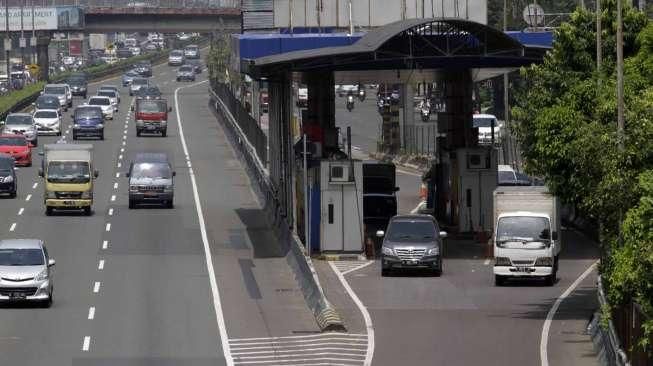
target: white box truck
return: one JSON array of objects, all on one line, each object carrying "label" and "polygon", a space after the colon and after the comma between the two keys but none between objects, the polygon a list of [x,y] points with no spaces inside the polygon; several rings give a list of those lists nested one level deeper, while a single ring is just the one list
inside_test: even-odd
[{"label": "white box truck", "polygon": [[560,216],[560,206],[557,198],[548,192],[548,188],[541,186],[501,186],[496,188],[493,195],[494,211],[494,227],[493,240],[495,261],[493,270],[495,277],[495,285],[500,286],[509,278],[543,278],[550,287],[555,284],[558,265],[558,259],[562,246]]}]

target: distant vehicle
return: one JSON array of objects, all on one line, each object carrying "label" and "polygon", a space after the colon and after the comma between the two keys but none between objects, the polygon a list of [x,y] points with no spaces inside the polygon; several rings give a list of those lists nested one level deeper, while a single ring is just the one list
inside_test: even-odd
[{"label": "distant vehicle", "polygon": [[167,129],[168,113],[172,111],[172,108],[167,106],[166,100],[162,99],[137,99],[135,102],[135,113],[134,117],[136,122],[136,134],[140,137],[142,133],[161,133],[162,137],[166,137],[167,133]]},{"label": "distant vehicle", "polygon": [[75,57],[71,56],[66,56],[61,59],[62,64],[66,66],[70,66],[74,64],[75,60]]},{"label": "distant vehicle", "polygon": [[158,203],[164,205],[168,208],[173,208],[174,192],[174,177],[176,173],[172,168],[167,155],[164,153],[139,153],[131,163],[126,176],[129,180],[129,208],[135,208],[136,205],[146,203]]},{"label": "distant vehicle", "polygon": [[119,59],[126,59],[134,56],[132,52],[129,48],[121,48],[117,50],[116,51],[116,57]]},{"label": "distant vehicle", "polygon": [[533,186],[529,187],[497,187],[494,192],[494,230],[493,241],[495,262],[493,269],[495,277],[495,286],[501,286],[508,278],[544,278],[547,285],[553,286],[556,281],[559,255],[562,249],[560,207],[558,199],[549,193],[547,188],[542,186]]},{"label": "distant vehicle", "polygon": [[121,102],[119,89],[117,86],[113,85],[102,85],[98,88],[98,92],[101,91],[115,91],[117,94],[117,100],[119,104]]},{"label": "distant vehicle", "polygon": [[158,87],[154,86],[148,86],[144,87],[141,87],[137,93],[136,94],[136,99],[161,99],[162,95],[162,94]]},{"label": "distant vehicle", "polygon": [[56,109],[62,111],[61,105],[57,96],[48,94],[43,94],[45,95],[40,95],[32,105],[37,109]]},{"label": "distant vehicle", "polygon": [[184,53],[182,50],[174,50],[170,52],[168,60],[168,65],[173,66],[179,66],[183,64],[185,60]]},{"label": "distant vehicle", "polygon": [[10,154],[15,160],[16,165],[25,166],[32,166],[32,149],[33,145],[28,142],[24,135],[10,135],[4,134],[0,136],[0,153]]},{"label": "distant vehicle", "polygon": [[385,230],[391,218],[397,214],[397,201],[396,192],[400,190],[396,185],[396,166],[392,163],[388,163],[376,161],[363,161],[363,220],[366,230],[366,237],[373,237],[378,230]]},{"label": "distant vehicle", "polygon": [[391,219],[385,232],[381,230],[377,231],[377,237],[383,237],[381,258],[382,276],[387,276],[393,269],[423,269],[431,271],[438,276],[442,274],[443,268],[443,240],[448,234],[444,231],[440,231],[439,225],[431,215],[398,215]]},{"label": "distant vehicle", "polygon": [[182,65],[178,70],[176,76],[176,78],[177,82],[182,81],[195,81],[196,79],[196,75],[193,66],[189,65]]},{"label": "distant vehicle", "polygon": [[38,135],[32,114],[28,113],[12,113],[6,116],[5,121],[0,122],[4,134],[16,134],[25,136],[28,142],[35,146],[38,146]]},{"label": "distant vehicle", "polygon": [[111,65],[116,63],[118,62],[118,58],[116,56],[112,55],[106,55],[101,57],[101,59],[106,63]]},{"label": "distant vehicle", "polygon": [[104,140],[104,124],[103,126],[104,118],[101,107],[93,106],[78,106],[73,113],[73,129],[72,136],[74,141],[81,137],[95,137],[101,140]]},{"label": "distant vehicle", "polygon": [[87,85],[88,83],[87,78],[81,75],[70,76],[65,82],[70,86],[72,95],[82,96],[83,98],[87,98]]},{"label": "distant vehicle", "polygon": [[134,70],[129,70],[123,74],[122,79],[122,83],[123,87],[125,87],[130,86],[134,78],[140,77],[140,75]]},{"label": "distant vehicle", "polygon": [[52,215],[55,209],[68,209],[81,210],[89,217],[92,213],[94,178],[98,177],[98,172],[93,170],[93,145],[87,144],[64,144],[50,144],[44,145],[44,154],[42,162],[42,167],[39,171],[39,176],[44,177],[44,202],[46,209],[46,215]]},{"label": "distant vehicle", "polygon": [[473,122],[472,126],[475,128],[478,128],[478,140],[479,144],[488,144],[492,143],[493,137],[492,130],[492,126],[494,126],[494,143],[499,143],[501,136],[501,128],[498,123],[497,119],[494,115],[486,114],[473,114]]},{"label": "distant vehicle", "polygon": [[199,46],[195,45],[189,45],[184,48],[184,56],[189,59],[199,59],[200,57],[200,53]]},{"label": "distant vehicle", "polygon": [[185,60],[184,64],[188,65],[193,67],[196,74],[201,74],[203,69],[201,61],[198,59],[187,59],[189,60]]},{"label": "distant vehicle", "polygon": [[515,171],[511,166],[507,165],[498,165],[498,186],[529,186],[533,185],[533,181],[528,175]]},{"label": "distant vehicle", "polygon": [[102,109],[102,113],[105,119],[113,120],[114,116],[114,112],[115,110],[110,98],[105,96],[91,96],[86,104],[86,105],[93,106],[97,106]]},{"label": "distant vehicle", "polygon": [[110,90],[98,90],[97,92],[97,96],[102,96],[110,98],[111,103],[114,107],[114,111],[118,111],[119,109],[118,95],[116,91]]},{"label": "distant vehicle", "polygon": [[38,109],[34,111],[33,117],[38,134],[45,135],[53,135],[62,136],[62,118],[59,109]]},{"label": "distant vehicle", "polygon": [[65,110],[72,106],[72,92],[67,84],[46,84],[42,93],[42,95],[47,94],[56,96],[59,100],[61,107]]},{"label": "distant vehicle", "polygon": [[132,53],[133,56],[137,56],[141,55],[142,52],[140,47],[136,46],[134,47],[129,47],[129,49]]},{"label": "distant vehicle", "polygon": [[178,33],[177,36],[178,40],[183,41],[191,40],[189,39],[191,38],[190,34],[188,34],[181,32],[182,33]]},{"label": "distant vehicle", "polygon": [[269,95],[267,91],[261,91],[260,94],[260,100],[261,112],[264,113],[268,113],[269,111]]},{"label": "distant vehicle", "polygon": [[37,239],[6,239],[0,241],[0,276],[3,280],[0,286],[0,301],[22,302],[27,301],[41,302],[45,307],[50,307],[53,302],[53,273],[52,268],[55,264],[55,260],[50,258],[47,250],[43,242]]},{"label": "distant vehicle", "polygon": [[307,107],[308,99],[308,89],[306,88],[299,88],[298,91],[298,95],[297,106],[300,108],[305,108]]},{"label": "distant vehicle", "polygon": [[158,50],[159,47],[155,43],[151,42],[145,46],[145,49],[148,51],[154,51]]},{"label": "distant vehicle", "polygon": [[151,77],[152,75],[152,66],[150,62],[148,61],[142,61],[134,65],[133,70],[137,72],[140,76],[147,77]]},{"label": "distant vehicle", "polygon": [[0,194],[8,194],[10,198],[15,198],[17,195],[17,176],[15,172],[15,163],[14,159],[11,155],[0,153]]},{"label": "distant vehicle", "polygon": [[141,77],[137,77],[133,78],[131,83],[130,86],[130,90],[129,95],[132,96],[138,91],[141,87],[150,85],[149,84],[149,80],[145,78]]},{"label": "distant vehicle", "polygon": [[138,45],[138,41],[134,38],[126,38],[124,41],[124,46],[127,47],[134,47]]}]

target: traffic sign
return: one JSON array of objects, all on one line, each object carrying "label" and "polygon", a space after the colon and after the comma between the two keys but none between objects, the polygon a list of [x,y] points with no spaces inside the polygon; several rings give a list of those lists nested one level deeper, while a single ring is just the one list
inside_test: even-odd
[{"label": "traffic sign", "polygon": [[25,48],[27,46],[26,41],[27,41],[26,38],[21,38],[23,37],[19,38],[19,47],[21,48]]},{"label": "traffic sign", "polygon": [[11,51],[12,47],[12,43],[10,38],[5,38],[4,41],[4,50],[7,51]]}]

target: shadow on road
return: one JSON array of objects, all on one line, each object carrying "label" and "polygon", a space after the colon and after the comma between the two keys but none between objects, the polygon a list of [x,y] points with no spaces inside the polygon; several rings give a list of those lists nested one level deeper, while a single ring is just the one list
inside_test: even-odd
[{"label": "shadow on road", "polygon": [[235,210],[241,221],[245,225],[248,238],[250,239],[254,258],[269,258],[284,257],[290,249],[288,243],[280,242],[276,237],[273,231],[267,221],[266,215],[262,209],[246,209],[240,208]]}]

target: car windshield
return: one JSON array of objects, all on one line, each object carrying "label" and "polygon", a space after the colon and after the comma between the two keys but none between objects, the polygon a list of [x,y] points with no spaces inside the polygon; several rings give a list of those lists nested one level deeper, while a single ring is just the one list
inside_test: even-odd
[{"label": "car windshield", "polygon": [[33,120],[31,116],[27,115],[8,115],[6,119],[6,125],[25,125],[32,124]]},{"label": "car windshield", "polygon": [[436,236],[435,226],[432,222],[423,220],[412,220],[410,221],[404,220],[393,221],[389,224],[387,236],[389,240],[396,242],[425,242],[432,241]]},{"label": "car windshield", "polygon": [[135,85],[146,85],[148,84],[148,80],[146,79],[135,79],[131,82]]},{"label": "car windshield", "polygon": [[89,105],[110,105],[110,100],[106,98],[91,98],[89,101]]},{"label": "car windshield", "polygon": [[395,196],[385,196],[363,195],[363,209],[365,218],[390,218],[397,214],[397,202]]},{"label": "car windshield", "polygon": [[477,128],[482,127],[480,128],[488,127],[486,128],[491,128],[492,126],[493,120],[494,122],[495,129],[497,126],[498,128],[497,123],[495,118],[480,118],[474,117],[473,120],[473,127]]},{"label": "car windshield", "polygon": [[139,102],[138,107],[138,112],[155,113],[162,113],[166,111],[166,103],[162,101],[158,101],[154,100],[155,101],[143,101]]},{"label": "car windshield", "polygon": [[59,102],[57,98],[56,100],[56,97],[49,98],[51,97],[48,97],[44,98],[38,98],[35,104],[37,108],[42,109],[47,109],[47,107],[54,107],[55,109],[59,107]]},{"label": "car windshield", "polygon": [[542,217],[514,216],[516,217],[504,217],[499,219],[497,226],[497,240],[501,242],[504,241],[522,241],[526,242],[550,240],[550,228],[549,219]]},{"label": "car windshield", "polygon": [[108,86],[104,86],[99,88],[99,91],[108,91],[117,92],[117,88],[116,87]]},{"label": "car windshield", "polygon": [[194,69],[193,68],[192,66],[184,66],[180,68],[180,71],[183,72],[190,72]]},{"label": "car windshield", "polygon": [[23,137],[14,137],[8,136],[6,137],[0,137],[0,146],[27,146],[27,140]]},{"label": "car windshield", "polygon": [[77,108],[79,109],[75,110],[75,116],[74,114],[75,119],[81,119],[86,118],[84,119],[102,118],[102,114],[101,109],[97,108]]},{"label": "car windshield", "polygon": [[51,183],[86,183],[90,181],[90,173],[89,164],[86,162],[61,162],[49,162],[47,169],[47,180]]},{"label": "car windshield", "polygon": [[124,74],[129,77],[134,77],[139,75],[138,73],[132,70]]},{"label": "car windshield", "polygon": [[45,87],[44,89],[44,93],[47,94],[51,94],[58,95],[65,94],[66,92],[64,87]]},{"label": "car windshield", "polygon": [[44,265],[44,257],[42,249],[36,249],[30,248],[28,249],[0,249],[0,266],[29,266]]},{"label": "car windshield", "polygon": [[171,171],[169,165],[165,163],[138,163],[133,166],[132,171],[132,176],[136,178],[150,178],[169,179],[171,176]]},{"label": "car windshield", "polygon": [[34,118],[57,118],[57,112],[55,111],[38,111],[34,113]]},{"label": "car windshield", "polygon": [[117,95],[114,94],[116,93],[112,91],[103,90],[105,91],[99,91],[98,94],[99,96],[103,96],[113,98]]},{"label": "car windshield", "polygon": [[5,172],[11,171],[13,168],[14,163],[13,162],[13,158],[6,158],[2,157],[4,158],[0,158],[0,171]]},{"label": "car windshield", "polygon": [[183,55],[183,52],[181,51],[172,51],[170,55],[175,57],[179,57]]},{"label": "car windshield", "polygon": [[78,85],[83,84],[85,83],[85,79],[81,78],[82,77],[79,77],[75,78],[69,78],[67,81],[68,84]]}]

